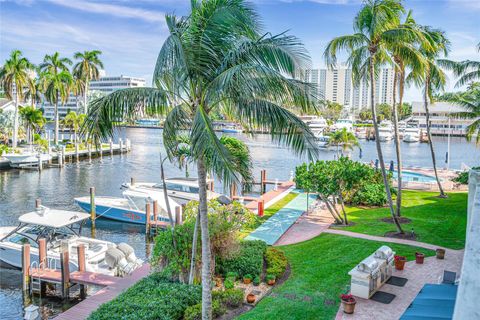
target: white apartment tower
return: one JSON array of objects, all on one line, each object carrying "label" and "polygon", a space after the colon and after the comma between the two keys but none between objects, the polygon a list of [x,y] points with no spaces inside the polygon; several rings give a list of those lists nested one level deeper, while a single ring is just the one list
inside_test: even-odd
[{"label": "white apartment tower", "polygon": [[[354,86],[352,80],[352,70],[344,65],[333,69],[309,69],[305,74],[305,81],[313,83],[317,86],[317,93],[320,98],[330,101],[335,102],[350,108],[353,112],[361,109],[370,107],[370,87],[367,81],[362,81],[359,86]],[[393,102],[393,69],[389,68],[385,68],[380,71],[375,85],[376,97],[376,104],[387,103],[391,105]]]}]

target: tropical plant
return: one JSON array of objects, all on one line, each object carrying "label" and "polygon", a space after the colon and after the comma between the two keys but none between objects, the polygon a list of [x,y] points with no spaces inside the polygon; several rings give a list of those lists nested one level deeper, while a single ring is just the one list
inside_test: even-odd
[{"label": "tropical plant", "polygon": [[335,38],[328,44],[324,55],[328,65],[335,65],[338,51],[346,49],[349,53],[348,63],[351,65],[353,77],[355,83],[366,80],[370,83],[370,105],[372,113],[372,119],[376,138],[375,140],[377,152],[391,215],[399,233],[404,233],[397,216],[394,207],[381,147],[379,139],[379,134],[375,104],[375,77],[376,71],[381,65],[391,61],[388,50],[396,42],[415,38],[416,34],[410,28],[400,25],[400,17],[405,11],[399,0],[367,0],[354,20],[354,34]]},{"label": "tropical plant", "polygon": [[426,26],[420,26],[425,38],[426,43],[421,43],[420,50],[426,62],[418,68],[413,68],[407,79],[408,82],[413,82],[418,87],[423,89],[423,99],[426,116],[426,125],[429,144],[433,167],[440,194],[439,196],[443,198],[447,197],[443,189],[437,170],[435,154],[431,131],[429,104],[434,101],[434,94],[444,88],[446,81],[446,76],[443,70],[441,69],[437,60],[441,54],[447,56],[450,44],[443,31]]},{"label": "tropical plant", "polygon": [[32,63],[30,63],[28,59],[22,56],[22,52],[18,50],[13,50],[3,66],[0,67],[0,83],[8,99],[14,100],[15,106],[13,125],[13,130],[12,147],[16,149],[18,140],[19,114],[19,104],[24,98],[24,88],[27,87],[33,90],[34,85],[34,81],[31,74],[34,67]]},{"label": "tropical plant", "polygon": [[340,104],[335,102],[327,101],[323,107],[321,111],[321,113],[324,118],[336,121],[340,118],[341,118],[343,110],[343,106]]},{"label": "tropical plant", "polygon": [[19,109],[20,116],[26,128],[27,140],[28,143],[33,143],[33,135],[40,129],[45,125],[46,121],[42,111],[38,109],[36,109],[32,106],[26,106]]},{"label": "tropical plant", "polygon": [[[480,81],[480,61],[476,61],[468,60],[458,62],[445,59],[439,59],[438,62],[441,66],[451,69],[456,77],[460,77],[457,82],[455,86],[460,87],[465,85],[476,81]],[[480,43],[478,43],[477,46],[478,51],[480,52]]]},{"label": "tropical plant", "polygon": [[26,103],[28,101],[33,108],[36,108],[37,103],[40,103],[42,100],[42,94],[41,81],[40,77],[37,77],[34,81],[33,86],[28,86],[25,92],[25,99]]},{"label": "tropical plant", "polygon": [[93,50],[91,51],[77,52],[73,55],[75,59],[80,60],[74,65],[73,70],[74,77],[80,80],[79,85],[80,89],[79,92],[83,93],[83,108],[85,113],[89,112],[88,111],[88,94],[89,84],[91,80],[98,80],[100,75],[99,69],[103,68],[103,64],[99,57],[103,53],[99,50]]},{"label": "tropical plant", "polygon": [[62,121],[63,125],[74,130],[74,139],[75,143],[77,143],[78,135],[77,135],[79,130],[83,124],[85,120],[86,116],[85,114],[78,114],[74,111],[69,111],[66,115]]},{"label": "tropical plant", "polygon": [[55,126],[54,143],[58,145],[59,131],[59,116],[58,107],[59,103],[65,103],[68,99],[72,87],[73,79],[67,67],[72,64],[71,59],[60,57],[59,53],[56,52],[52,55],[46,55],[39,67],[41,74],[40,76],[42,80],[42,88],[46,98],[50,103],[54,105],[54,118]]},{"label": "tropical plant", "polygon": [[337,156],[339,156],[339,147],[343,148],[342,149],[342,155],[346,154],[347,150],[353,150],[355,146],[356,147],[360,149],[361,149],[358,139],[356,137],[353,132],[349,131],[345,128],[340,129],[342,130],[338,130],[334,132],[330,135],[330,142],[331,144],[336,146],[337,148]]},{"label": "tropical plant", "polygon": [[[134,88],[119,90],[90,104],[85,129],[97,140],[112,136],[116,125],[142,115],[167,115],[164,126],[163,139],[169,157],[171,160],[180,130],[189,135],[193,159],[196,163],[199,183],[199,207],[202,250],[202,310],[204,319],[211,319],[211,248],[207,213],[208,209],[206,181],[207,173],[214,174],[227,185],[239,181],[230,152],[220,142],[214,131],[210,115],[216,112],[234,115],[238,122],[251,131],[258,129],[270,132],[273,142],[288,145],[298,154],[306,154],[310,157],[317,157],[318,151],[314,136],[306,124],[285,108],[296,106],[304,112],[316,111],[314,98],[310,94],[312,86],[294,78],[308,65],[309,57],[298,39],[284,33],[273,36],[261,33],[258,15],[246,1],[208,0],[202,1],[192,0],[190,13],[187,17],[165,16],[169,34],[160,51],[153,76],[154,88]],[[207,154],[213,155],[211,161],[206,161]]]},{"label": "tropical plant", "polygon": [[359,116],[360,120],[364,121],[369,120],[373,119],[372,118],[372,114],[370,110],[364,109],[363,110],[359,112]]}]

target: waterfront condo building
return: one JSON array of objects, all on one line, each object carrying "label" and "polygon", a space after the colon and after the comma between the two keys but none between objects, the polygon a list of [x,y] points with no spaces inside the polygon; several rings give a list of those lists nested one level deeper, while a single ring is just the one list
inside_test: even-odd
[{"label": "waterfront condo building", "polygon": [[[362,109],[370,107],[370,86],[367,81],[361,81],[359,85],[354,85],[352,79],[352,70],[344,65],[329,69],[310,69],[305,72],[304,80],[312,83],[316,85],[316,94],[322,99],[338,103],[345,106],[349,112],[357,112]],[[384,68],[379,71],[375,86],[376,96],[376,104],[386,103],[391,105],[393,102],[393,68]]]},{"label": "waterfront condo building", "polygon": [[[106,76],[104,72],[99,79],[100,80],[90,81],[89,88],[89,94],[90,98],[107,94],[120,89],[140,87],[145,87],[147,81],[143,78],[133,77],[121,75],[119,76]],[[65,104],[59,103],[58,110],[60,119],[64,117],[69,111],[74,111],[79,112],[83,110],[83,97],[81,96],[77,97],[71,93]],[[44,116],[49,120],[54,120],[54,106],[47,101],[44,101],[39,107],[44,108]]]}]

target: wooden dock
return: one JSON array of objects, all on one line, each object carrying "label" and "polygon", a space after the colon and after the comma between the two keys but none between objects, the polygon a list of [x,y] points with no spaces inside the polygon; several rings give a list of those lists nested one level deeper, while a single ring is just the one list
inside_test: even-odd
[{"label": "wooden dock", "polygon": [[102,304],[112,300],[127,289],[142,279],[150,274],[150,264],[144,264],[143,266],[134,271],[131,275],[121,278],[112,277],[116,280],[93,295],[88,297],[74,306],[54,318],[56,320],[73,320],[71,319],[79,320],[88,318],[88,316]]},{"label": "wooden dock", "polygon": [[[115,284],[119,278],[117,277],[102,274],[84,271],[75,271],[70,273],[70,282],[73,284],[94,285],[101,286],[107,286]],[[47,282],[62,283],[62,274],[61,270],[57,269],[48,269],[30,268],[30,276],[43,282]]]}]

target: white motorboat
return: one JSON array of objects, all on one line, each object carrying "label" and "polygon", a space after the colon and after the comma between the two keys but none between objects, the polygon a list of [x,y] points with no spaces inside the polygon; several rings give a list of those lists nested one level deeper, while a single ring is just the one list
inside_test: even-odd
[{"label": "white motorboat", "polygon": [[326,121],[323,117],[315,117],[310,119],[306,122],[311,131],[315,133],[316,134],[322,134],[328,126],[327,122]]},{"label": "white motorboat", "polygon": [[[198,180],[195,178],[170,178],[165,180],[168,196],[178,203],[182,205],[192,200],[199,200],[199,194],[198,196],[199,189]],[[134,182],[134,184],[128,183],[123,183],[121,187],[131,190],[146,194],[154,198],[163,198],[163,183],[147,182]],[[212,199],[217,198],[222,195],[209,190],[207,192],[207,198]],[[212,181],[210,179],[207,184]]]},{"label": "white motorboat", "polygon": [[324,149],[325,149],[329,148],[330,144],[330,137],[328,136],[322,136],[324,135],[316,137],[317,145],[318,143],[319,148]]},{"label": "white motorboat", "polygon": [[403,139],[404,142],[412,143],[419,142],[420,140],[420,129],[419,131],[418,127],[407,127],[404,132]]},{"label": "white motorboat", "polygon": [[[156,192],[148,192],[148,190],[134,189],[133,188],[123,192],[123,198],[121,197],[95,196],[95,210],[97,217],[137,224],[146,224],[146,214],[145,210],[146,204],[156,200],[159,206],[158,219],[163,221],[170,222],[168,215],[164,196],[162,191]],[[84,210],[87,212],[91,212],[91,204],[89,196],[75,198],[75,202]],[[181,206],[178,202],[174,201],[172,197],[169,197],[169,204],[173,213],[175,208]],[[153,212],[151,212],[151,218],[153,218]]]},{"label": "white motorboat", "polygon": [[242,129],[239,125],[233,124],[227,124],[222,128],[222,132],[227,133],[242,133],[243,131],[243,127]]},{"label": "white motorboat", "polygon": [[341,130],[345,128],[347,131],[352,132],[353,132],[353,120],[349,119],[338,119],[333,126],[333,131]]},{"label": "white motorboat", "polygon": [[387,121],[382,121],[379,125],[378,129],[379,131],[379,141],[383,141],[383,142],[392,140],[394,136],[393,125],[390,121],[386,120]]},{"label": "white motorboat", "polygon": [[44,162],[48,161],[52,159],[52,156],[48,154],[41,153],[41,154],[31,152],[28,152],[24,153],[16,153],[4,154],[3,157],[8,160],[9,160],[10,164],[10,166],[15,167],[27,166],[28,165],[37,164],[39,160],[38,156],[40,155],[41,161]]},{"label": "white motorboat", "polygon": [[77,249],[82,243],[85,247],[86,271],[111,275],[120,275],[130,273],[144,263],[141,259],[137,259],[131,247],[124,243],[117,245],[111,242],[80,236],[83,224],[90,216],[85,213],[70,211],[51,209],[42,206],[35,211],[23,214],[19,218],[19,225],[15,227],[5,227],[0,229],[0,261],[10,267],[22,268],[22,248],[25,243],[30,244],[31,265],[39,268],[39,239],[45,238],[47,247],[47,264],[43,267],[54,269],[60,269],[60,261],[61,245],[67,243],[69,250],[69,263],[70,271],[78,271],[78,264]]}]

